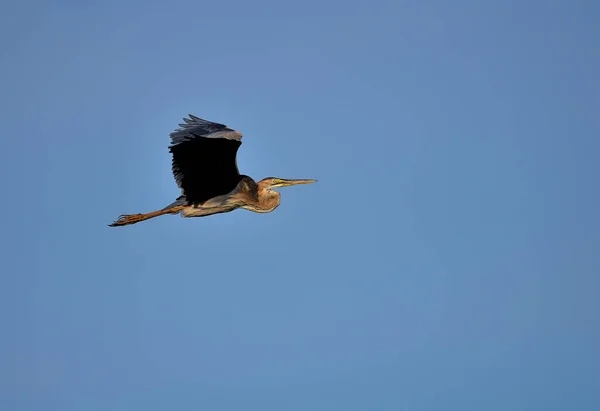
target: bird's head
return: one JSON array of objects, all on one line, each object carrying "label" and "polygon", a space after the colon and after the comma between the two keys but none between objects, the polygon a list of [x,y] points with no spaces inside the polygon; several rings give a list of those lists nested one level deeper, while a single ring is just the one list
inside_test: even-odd
[{"label": "bird's head", "polygon": [[284,187],[289,186],[301,184],[308,184],[316,182],[318,180],[310,179],[291,179],[291,180],[273,177],[269,177],[262,180],[258,183],[259,187],[264,189],[269,190],[276,188]]}]

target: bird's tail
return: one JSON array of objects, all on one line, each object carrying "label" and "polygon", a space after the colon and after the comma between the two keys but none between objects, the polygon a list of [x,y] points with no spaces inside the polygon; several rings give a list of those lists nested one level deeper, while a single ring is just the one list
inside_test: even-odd
[{"label": "bird's tail", "polygon": [[149,219],[163,215],[168,214],[177,214],[185,207],[180,205],[181,206],[177,206],[156,211],[144,214],[121,215],[116,221],[109,225],[110,227],[123,226],[132,224]]}]

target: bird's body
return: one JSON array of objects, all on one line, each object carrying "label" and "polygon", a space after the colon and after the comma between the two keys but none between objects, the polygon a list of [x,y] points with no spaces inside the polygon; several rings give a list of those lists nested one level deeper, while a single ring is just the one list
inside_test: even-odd
[{"label": "bird's body", "polygon": [[238,208],[242,208],[259,213],[267,213],[272,211],[280,205],[280,195],[278,192],[266,189],[260,186],[251,178],[247,176],[242,176],[242,178],[235,188],[230,193],[212,198],[201,204],[197,205],[190,205],[183,209],[181,214],[185,217],[192,217],[203,216],[220,212],[232,211]]},{"label": "bird's body", "polygon": [[172,170],[176,181],[183,194],[174,202],[161,210],[144,214],[123,215],[109,226],[120,226],[132,224],[166,214],[179,214],[183,217],[198,217],[227,212],[240,208],[259,213],[269,213],[280,205],[280,194],[272,188],[315,182],[317,180],[288,180],[271,177],[256,182],[250,177],[239,173],[236,160],[237,151],[241,144],[242,134],[221,124],[215,123],[190,115],[190,119],[184,118],[185,124],[180,124],[180,128],[171,133],[172,144],[169,148],[173,156]]}]

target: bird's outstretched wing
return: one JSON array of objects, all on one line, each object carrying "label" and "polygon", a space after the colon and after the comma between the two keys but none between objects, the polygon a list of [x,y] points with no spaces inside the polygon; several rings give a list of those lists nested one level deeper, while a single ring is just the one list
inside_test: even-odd
[{"label": "bird's outstretched wing", "polygon": [[184,118],[185,123],[170,134],[172,142],[168,149],[172,154],[172,170],[177,184],[181,189],[188,203],[200,204],[211,198],[231,192],[242,178],[238,170],[236,160],[237,150],[241,144],[242,134],[223,125],[199,118],[190,114],[190,119]]}]

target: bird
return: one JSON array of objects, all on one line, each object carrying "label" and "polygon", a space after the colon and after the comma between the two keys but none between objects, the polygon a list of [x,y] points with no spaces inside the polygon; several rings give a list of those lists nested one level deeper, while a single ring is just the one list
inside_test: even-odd
[{"label": "bird", "polygon": [[172,155],[172,172],[176,183],[181,190],[181,194],[174,202],[159,210],[147,213],[125,214],[109,225],[111,227],[126,226],[164,215],[179,215],[184,218],[193,217],[200,217],[229,212],[240,208],[258,213],[270,213],[280,205],[280,193],[273,189],[288,186],[313,183],[317,181],[313,179],[288,179],[268,177],[256,182],[251,177],[239,173],[236,156],[242,140],[242,133],[219,123],[209,121],[189,114],[189,118],[183,118],[184,123],[179,124],[179,128],[170,133],[171,143],[168,150]]}]

